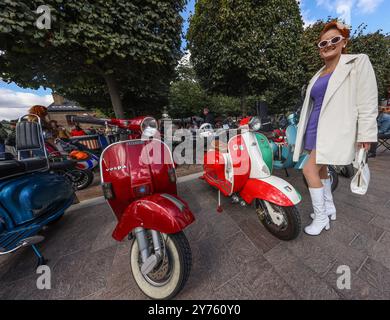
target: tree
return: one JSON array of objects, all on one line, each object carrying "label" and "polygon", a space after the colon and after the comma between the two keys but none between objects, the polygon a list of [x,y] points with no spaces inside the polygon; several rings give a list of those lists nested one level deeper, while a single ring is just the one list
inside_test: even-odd
[{"label": "tree", "polygon": [[[295,92],[295,98],[299,97],[299,89],[303,72],[300,61],[301,55],[301,35],[303,31],[303,25],[298,4],[295,0],[198,0],[195,6],[195,13],[190,19],[189,29],[187,34],[188,46],[191,52],[191,59],[200,82],[201,86],[211,93],[224,94],[241,98],[242,113],[247,113],[245,102],[247,96],[252,94],[269,96],[274,101],[270,103],[277,107],[291,101],[283,101],[283,92]],[[273,92],[273,97],[268,93]]]},{"label": "tree", "polygon": [[368,55],[375,71],[378,85],[379,98],[387,99],[387,91],[390,85],[390,39],[389,34],[384,34],[382,29],[372,33],[364,34],[367,26],[363,24],[356,29],[352,38],[351,39],[351,53],[364,53]]},{"label": "tree", "polygon": [[[69,98],[80,101],[90,107],[89,99],[100,101],[99,107],[106,108],[110,101],[117,117],[123,118],[126,109],[135,108],[131,103],[144,100],[147,95],[154,96],[156,100],[167,99],[169,83],[174,75],[174,68],[180,55],[182,18],[180,14],[187,0],[137,0],[133,1],[117,0],[80,1],[74,0],[22,0],[7,0],[0,3],[0,49],[3,53],[0,57],[1,78],[6,81],[13,81],[24,87],[37,87],[41,85],[51,88]],[[35,10],[41,5],[48,5],[52,20],[51,29],[39,29],[34,25],[38,16]],[[122,103],[126,102],[125,109]]]},{"label": "tree", "polygon": [[219,116],[238,115],[240,112],[240,104],[238,99],[233,97],[229,97],[225,95],[212,95],[207,93],[200,85],[194,69],[190,61],[190,54],[188,51],[180,61],[176,69],[176,73],[177,75],[175,81],[171,83],[169,98],[169,114],[174,117],[187,117],[195,115],[201,115],[203,108],[208,107],[215,115]]},{"label": "tree", "polygon": [[305,29],[303,34],[302,41],[303,48],[302,53],[302,59],[305,75],[304,83],[308,83],[317,71],[322,67],[324,63],[320,57],[318,48],[317,44],[319,39],[319,36],[325,25],[325,24],[332,19],[328,17],[328,21],[319,20]]}]

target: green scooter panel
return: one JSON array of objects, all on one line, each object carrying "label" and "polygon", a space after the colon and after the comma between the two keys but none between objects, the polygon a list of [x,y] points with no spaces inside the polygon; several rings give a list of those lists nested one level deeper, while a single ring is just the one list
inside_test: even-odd
[{"label": "green scooter panel", "polygon": [[259,133],[256,132],[255,135],[264,161],[270,171],[271,174],[273,170],[273,151],[270,145],[268,140],[263,134]]}]

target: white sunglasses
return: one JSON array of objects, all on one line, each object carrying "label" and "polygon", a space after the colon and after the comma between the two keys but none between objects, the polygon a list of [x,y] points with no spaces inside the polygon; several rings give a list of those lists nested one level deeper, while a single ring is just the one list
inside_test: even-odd
[{"label": "white sunglasses", "polygon": [[340,36],[336,36],[331,39],[327,40],[324,40],[318,43],[318,47],[321,49],[325,48],[329,46],[338,44],[339,43],[346,38],[342,37],[344,36],[338,35]]}]

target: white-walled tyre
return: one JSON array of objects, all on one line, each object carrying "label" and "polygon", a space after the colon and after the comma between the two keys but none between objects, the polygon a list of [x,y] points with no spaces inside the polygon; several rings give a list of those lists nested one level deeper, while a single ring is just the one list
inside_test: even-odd
[{"label": "white-walled tyre", "polygon": [[141,274],[141,260],[137,240],[133,241],[130,251],[130,264],[133,277],[136,283],[142,292],[150,298],[160,300],[173,298],[184,286],[189,277],[192,261],[192,256],[190,247],[187,239],[183,232],[173,234],[160,234],[165,243],[165,254],[162,260],[149,274],[145,275]]}]

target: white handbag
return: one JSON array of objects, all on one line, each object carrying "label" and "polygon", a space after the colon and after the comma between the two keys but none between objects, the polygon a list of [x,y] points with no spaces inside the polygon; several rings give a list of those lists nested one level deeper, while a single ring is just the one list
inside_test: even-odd
[{"label": "white handbag", "polygon": [[351,182],[351,191],[356,194],[365,195],[367,191],[370,180],[370,171],[368,165],[366,161],[367,157],[367,151],[362,147],[357,153],[356,151],[356,156],[353,164],[357,171]]}]

